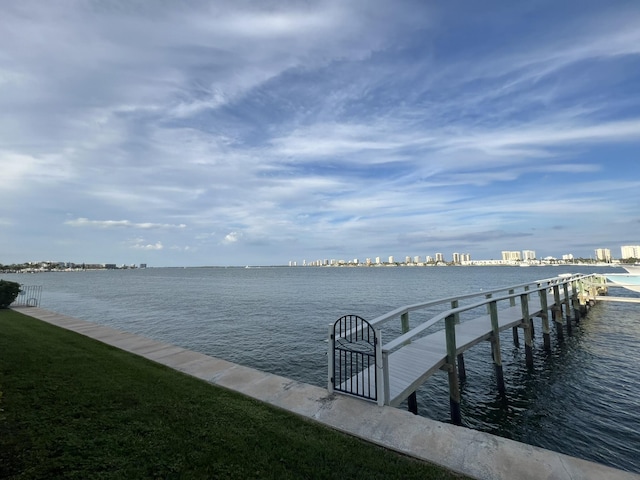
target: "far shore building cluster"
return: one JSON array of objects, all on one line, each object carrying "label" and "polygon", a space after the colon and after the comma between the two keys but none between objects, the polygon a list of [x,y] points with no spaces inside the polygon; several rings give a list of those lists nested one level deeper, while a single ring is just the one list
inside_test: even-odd
[{"label": "far shore building cluster", "polygon": [[[623,261],[640,259],[640,246],[625,245],[621,247],[621,257],[617,260],[612,257],[610,249],[604,248],[595,249],[595,259],[576,259],[573,254],[564,254],[559,258],[550,256],[538,259],[534,250],[511,251],[501,251],[501,259],[479,260],[472,260],[469,253],[460,253],[454,252],[448,260],[443,253],[437,253],[433,256],[429,255],[423,256],[406,256],[403,260],[397,259],[393,256],[385,257],[366,258],[363,262],[357,258],[349,260],[339,259],[303,260],[300,266],[328,267],[345,266],[364,266],[368,267],[387,266],[442,266],[449,265],[472,266],[495,265],[518,266],[568,264],[580,262],[585,263],[604,263],[609,264]],[[291,260],[288,266],[298,266],[298,261]]]},{"label": "far shore building cluster", "polygon": [[148,264],[142,263],[136,266],[135,264],[129,265],[124,264],[120,265],[112,263],[79,263],[51,261],[39,261],[35,262],[32,261],[21,264],[13,265],[0,265],[0,271],[15,273],[33,273],[51,271],[76,271],[99,270],[133,269],[142,268],[146,268]]}]

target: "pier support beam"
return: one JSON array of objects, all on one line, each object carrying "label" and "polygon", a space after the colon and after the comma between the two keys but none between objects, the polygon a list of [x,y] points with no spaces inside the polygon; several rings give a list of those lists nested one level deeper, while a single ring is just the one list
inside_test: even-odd
[{"label": "pier support beam", "polygon": [[566,320],[567,331],[568,335],[572,335],[572,330],[571,319],[570,298],[568,288],[568,283],[563,283],[564,295],[564,300]]},{"label": "pier support beam", "polygon": [[541,309],[541,316],[542,328],[544,347],[547,352],[551,351],[550,333],[549,322],[547,293],[546,289],[540,289],[539,293]]},{"label": "pier support beam", "polygon": [[581,319],[581,313],[577,281],[575,279],[571,284],[571,290],[572,292],[571,297],[572,305],[574,313],[574,316],[576,323],[579,323]]},{"label": "pier support beam", "polygon": [[513,340],[515,347],[519,347],[520,346],[518,330],[518,327],[514,327],[512,328]]},{"label": "pier support beam", "polygon": [[556,327],[557,335],[559,340],[562,341],[564,338],[564,334],[562,326],[562,304],[560,300],[560,294],[559,287],[556,283],[553,288],[554,303],[552,307],[552,318]]},{"label": "pier support beam", "polygon": [[451,422],[456,425],[461,425],[460,392],[457,373],[456,372],[456,352],[457,350],[455,334],[455,319],[454,315],[448,315],[445,320],[448,373]]},{"label": "pier support beam", "polygon": [[526,364],[528,368],[533,368],[533,338],[531,332],[531,319],[529,313],[528,298],[528,294],[523,294],[519,297],[521,298],[521,303],[523,323],[525,342],[525,348]]},{"label": "pier support beam", "polygon": [[418,410],[417,397],[416,392],[413,392],[409,395],[408,400],[408,411],[414,414],[414,415],[418,415]]},{"label": "pier support beam", "polygon": [[467,376],[466,373],[466,369],[464,359],[464,355],[461,353],[457,355],[457,364],[459,381],[462,383],[466,381]]},{"label": "pier support beam", "polygon": [[497,302],[493,301],[489,305],[492,330],[491,346],[498,391],[503,395],[505,394],[505,388],[502,363],[501,358],[499,330],[498,317]]},{"label": "pier support beam", "polygon": [[[518,331],[518,327],[516,326],[512,328],[513,340],[515,348],[520,346]],[[509,300],[511,308],[516,306],[516,302],[515,297],[511,296]],[[511,289],[508,291],[509,295],[514,295],[515,291],[514,289]]]},{"label": "pier support beam", "polygon": [[561,343],[564,339],[564,335],[562,321],[562,313],[560,307],[554,306],[552,308],[552,319],[556,327],[556,331],[558,339]]}]

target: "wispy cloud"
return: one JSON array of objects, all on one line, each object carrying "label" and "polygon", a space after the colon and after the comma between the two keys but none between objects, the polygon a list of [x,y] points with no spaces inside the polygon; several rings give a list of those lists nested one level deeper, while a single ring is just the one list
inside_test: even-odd
[{"label": "wispy cloud", "polygon": [[161,242],[157,242],[154,244],[146,244],[142,243],[143,241],[144,240],[140,240],[140,241],[135,243],[132,247],[132,248],[142,250],[161,250],[164,248]]},{"label": "wispy cloud", "polygon": [[129,228],[146,230],[147,229],[176,229],[186,228],[185,224],[174,225],[172,224],[162,224],[146,222],[142,223],[135,223],[128,220],[90,220],[86,218],[77,218],[77,219],[65,221],[65,224],[75,227],[86,227],[109,228]]}]

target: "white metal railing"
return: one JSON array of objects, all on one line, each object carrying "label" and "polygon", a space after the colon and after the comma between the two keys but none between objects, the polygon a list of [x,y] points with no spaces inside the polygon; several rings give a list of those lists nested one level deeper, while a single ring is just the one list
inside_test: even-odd
[{"label": "white metal railing", "polygon": [[[528,315],[528,298],[537,291],[540,296],[541,309],[549,309],[547,295],[553,294],[551,305],[557,307],[564,303],[567,312],[572,300],[592,298],[599,287],[603,287],[606,280],[600,275],[568,274],[526,283],[431,301],[402,306],[375,318],[369,324],[379,332],[379,340],[382,365],[377,365],[376,372],[377,390],[384,393],[384,399],[378,396],[378,404],[389,404],[389,367],[388,363],[390,354],[425,333],[426,330],[440,322],[445,321],[445,330],[452,329],[461,321],[461,314],[486,306],[487,312],[494,322],[493,315],[497,319],[497,303],[508,301],[511,307],[516,306],[516,301],[519,297],[524,311]],[[410,328],[409,313],[444,305],[444,310]],[[382,331],[381,326],[399,318],[401,334],[382,344]],[[334,354],[331,348],[332,342],[331,341],[329,354],[332,359]],[[472,301],[466,305],[459,305],[464,301]],[[451,333],[447,331],[447,337],[451,337]]]}]

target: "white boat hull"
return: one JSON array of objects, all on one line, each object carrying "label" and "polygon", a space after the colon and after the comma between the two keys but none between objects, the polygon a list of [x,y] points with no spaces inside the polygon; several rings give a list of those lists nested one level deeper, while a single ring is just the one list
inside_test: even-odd
[{"label": "white boat hull", "polygon": [[640,293],[640,270],[637,275],[635,274],[607,274],[606,279],[616,285],[621,286],[630,290],[636,292]]}]

